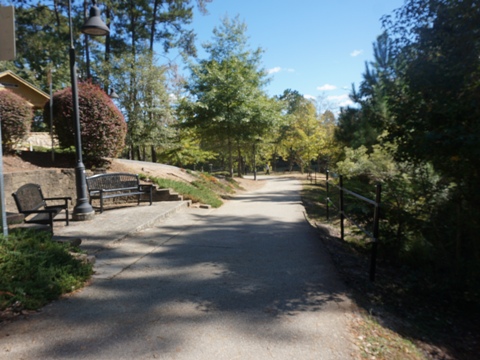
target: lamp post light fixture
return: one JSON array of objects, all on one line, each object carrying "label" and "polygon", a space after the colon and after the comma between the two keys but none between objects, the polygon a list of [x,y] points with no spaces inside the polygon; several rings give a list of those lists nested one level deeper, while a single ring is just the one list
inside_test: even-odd
[{"label": "lamp post light fixture", "polygon": [[[78,88],[77,83],[77,77],[75,59],[75,52],[72,29],[71,0],[68,3],[69,28],[70,36],[70,46],[69,53],[73,112],[73,120],[75,127],[75,140],[76,162],[75,172],[76,186],[76,193],[77,197],[72,216],[73,220],[82,221],[92,219],[95,213],[88,200],[87,195],[85,173],[85,168],[82,157],[81,132],[79,114]],[[90,11],[90,17],[82,27],[81,30],[85,34],[93,36],[106,36],[109,32],[109,28],[103,22],[100,17],[100,12],[96,5],[96,1],[92,1],[93,5]]]},{"label": "lamp post light fixture", "polygon": [[118,99],[119,97],[119,95],[114,91],[116,90],[112,89],[109,96],[112,99]]}]

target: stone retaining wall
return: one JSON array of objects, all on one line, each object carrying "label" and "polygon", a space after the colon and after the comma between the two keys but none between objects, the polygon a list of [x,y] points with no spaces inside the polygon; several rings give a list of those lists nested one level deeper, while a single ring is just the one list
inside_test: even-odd
[{"label": "stone retaining wall", "polygon": [[[35,170],[23,172],[4,173],[5,203],[7,212],[17,213],[18,211],[13,198],[11,194],[24,184],[31,183],[40,184],[44,197],[57,197],[70,196],[72,199],[72,204],[69,204],[72,209],[76,200],[75,169],[50,169],[48,170]],[[179,201],[183,198],[177,194],[171,192],[167,189],[159,189],[158,191],[154,189],[153,202],[162,201]],[[127,202],[127,198],[117,198],[115,203]],[[87,176],[93,175],[93,172],[87,171]]]},{"label": "stone retaining wall", "polygon": [[35,170],[23,172],[5,173],[2,175],[4,176],[5,204],[7,212],[18,212],[13,198],[11,194],[24,184],[31,183],[39,184],[45,197],[54,197],[69,196],[76,200],[75,173],[73,169],[50,169],[48,170]]}]

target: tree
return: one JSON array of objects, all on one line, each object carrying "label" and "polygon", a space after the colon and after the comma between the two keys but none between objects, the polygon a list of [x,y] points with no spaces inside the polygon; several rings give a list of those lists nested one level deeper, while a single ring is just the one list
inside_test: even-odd
[{"label": "tree", "polygon": [[379,143],[379,137],[385,130],[389,123],[390,119],[387,102],[387,91],[394,78],[394,60],[391,53],[391,42],[386,32],[382,33],[373,45],[374,51],[374,61],[366,63],[362,81],[358,91],[352,85],[352,91],[350,97],[357,105],[354,107],[348,107],[341,110],[338,123],[335,134],[336,139],[344,145],[355,149],[365,145],[371,151],[374,145]]},{"label": "tree", "polygon": [[420,163],[429,161],[442,176],[444,182],[453,184],[449,192],[455,217],[450,210],[448,220],[443,219],[438,222],[443,225],[451,224],[441,232],[449,237],[444,239],[443,245],[454,249],[458,263],[467,258],[480,258],[480,244],[478,240],[480,209],[480,194],[478,190],[480,161],[480,109],[478,105],[480,97],[480,8],[477,1],[409,0],[396,14],[394,18],[387,18],[384,23],[392,39],[392,52],[395,57],[395,81],[388,90],[388,104],[393,120],[388,127],[388,138],[399,146],[395,158]]},{"label": "tree", "polygon": [[204,142],[217,145],[216,152],[225,151],[228,155],[229,171],[233,177],[233,150],[237,150],[238,163],[237,173],[241,177],[241,168],[242,148],[267,134],[275,115],[274,102],[270,101],[262,89],[266,82],[266,73],[260,69],[261,49],[251,51],[247,48],[246,25],[237,18],[232,20],[227,17],[223,19],[221,27],[214,29],[214,40],[203,46],[210,56],[208,60],[202,60],[197,64],[190,64],[191,78],[186,88],[190,95],[190,99],[184,98],[180,107],[180,111],[185,119],[184,126],[194,128]]},{"label": "tree", "polygon": [[[143,53],[136,56],[136,59],[126,54],[117,64],[117,68],[113,70],[116,79],[114,85],[118,92],[125,94],[118,100],[121,107],[125,110],[128,126],[127,144],[130,148],[132,157],[136,147],[137,153],[149,146],[152,151],[152,161],[155,161],[156,148],[160,146],[167,152],[170,148],[171,138],[175,136],[173,125],[174,119],[169,96],[165,84],[165,68],[154,64],[149,51]],[[132,82],[136,83],[134,91],[130,91]],[[145,160],[145,155],[137,158]]]},{"label": "tree", "polygon": [[291,171],[294,163],[297,163],[303,173],[306,167],[309,171],[312,160],[317,160],[325,145],[326,128],[322,127],[317,115],[316,106],[314,102],[303,97],[299,92],[287,89],[279,99],[284,102],[286,111],[286,120],[279,134],[281,147],[280,146],[279,153],[284,159],[288,159]]},{"label": "tree", "polygon": [[[478,181],[478,170],[480,163],[480,150],[478,146],[480,139],[480,110],[477,105],[480,97],[480,24],[480,10],[476,1],[423,1],[417,0],[408,2],[398,16],[397,22],[389,28],[396,41],[395,52],[399,62],[397,76],[401,81],[390,93],[390,105],[395,115],[395,122],[389,127],[390,137],[399,139],[399,156],[422,160],[432,161],[437,169],[458,180],[465,177],[466,173],[473,174]],[[411,9],[418,23],[413,23],[411,17],[406,15]],[[404,28],[409,29],[408,33],[404,33]]]},{"label": "tree", "polygon": [[[101,164],[104,157],[116,157],[124,147],[126,131],[126,124],[122,114],[107,95],[97,86],[90,83],[78,83],[79,111],[79,115],[81,128],[82,148],[86,160],[96,165]],[[61,147],[66,148],[74,146],[74,132],[75,127],[72,115],[73,110],[71,87],[54,94],[53,105],[53,125]],[[44,110],[44,117],[48,119],[50,115],[49,104],[46,104]]]},{"label": "tree", "polygon": [[0,117],[2,137],[2,146],[4,153],[12,153],[14,150],[16,145],[28,135],[33,117],[33,112],[27,101],[9,90],[4,89],[0,91]]},{"label": "tree", "polygon": [[[195,55],[196,51],[194,43],[195,35],[190,26],[193,16],[193,9],[196,5],[205,14],[207,4],[212,0],[160,0],[124,1],[103,0],[98,5],[102,11],[102,16],[111,30],[107,38],[82,36],[79,30],[85,19],[85,11],[91,3],[85,0],[72,0],[72,28],[74,44],[77,56],[76,61],[80,80],[90,79],[93,83],[101,84],[107,93],[116,80],[111,77],[117,75],[112,70],[123,57],[129,55],[137,62],[149,49],[153,66],[158,59],[154,55],[154,50],[163,54],[174,48],[180,49],[183,54]],[[14,62],[14,69],[21,77],[44,90],[48,89],[47,74],[49,69],[54,68],[53,90],[57,91],[70,82],[68,51],[69,38],[68,9],[66,2],[58,1],[39,3],[26,0],[13,0],[16,10],[17,56]],[[136,98],[136,87],[138,79],[132,76],[128,96]],[[10,68],[11,64],[1,62],[0,70]],[[119,91],[121,98],[125,95]],[[137,100],[143,102],[145,98]]]},{"label": "tree", "polygon": [[[44,4],[33,4],[27,1],[17,0],[11,2],[15,5],[16,41],[16,49],[17,55],[13,63],[13,68],[10,68],[23,78],[36,86],[45,90],[48,88],[47,77],[48,69],[55,68],[55,75],[53,79],[53,89],[60,89],[62,84],[69,83],[68,51],[69,35],[68,20],[66,14],[67,5],[63,2],[53,1],[51,6]],[[8,63],[4,63],[1,68],[8,68]]]},{"label": "tree", "polygon": [[183,167],[191,165],[195,166],[199,164],[203,164],[216,158],[216,154],[211,151],[204,150],[201,145],[200,141],[196,137],[192,129],[179,129],[176,140],[171,147],[162,151],[160,158],[163,162],[174,165],[179,167]]},{"label": "tree", "polygon": [[318,154],[317,163],[319,171],[323,168],[325,171],[331,165],[333,161],[339,157],[339,153],[341,152],[339,144],[335,140],[335,131],[337,127],[336,123],[337,123],[335,116],[330,110],[326,110],[323,114],[320,115],[320,125],[323,130],[323,138],[322,145]]},{"label": "tree", "polygon": [[[106,15],[112,31],[105,44],[105,61],[102,65],[104,70],[102,74],[106,90],[113,84],[120,95],[120,102],[127,111],[126,116],[129,124],[128,143],[131,149],[130,156],[146,159],[145,148],[150,146],[152,162],[156,160],[156,150],[159,145],[167,152],[171,149],[170,139],[173,135],[170,127],[162,126],[171,123],[172,119],[169,102],[166,96],[166,82],[165,73],[170,65],[166,66],[159,65],[159,59],[156,52],[166,54],[173,48],[179,48],[183,55],[191,56],[197,54],[194,43],[195,33],[188,27],[193,17],[193,0],[174,0],[170,1],[152,0],[130,1],[106,1]],[[197,0],[196,3],[201,12],[206,12],[205,6],[212,0]],[[154,47],[160,43],[161,47]]]}]

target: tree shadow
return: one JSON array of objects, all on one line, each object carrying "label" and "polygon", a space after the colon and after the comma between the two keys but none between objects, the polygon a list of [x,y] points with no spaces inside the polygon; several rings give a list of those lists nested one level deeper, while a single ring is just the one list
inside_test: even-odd
[{"label": "tree shadow", "polygon": [[[301,343],[312,336],[310,328],[293,331],[288,325],[292,321],[316,314],[320,317],[342,313],[352,305],[345,295],[346,290],[333,268],[331,261],[314,229],[310,227],[301,214],[295,214],[299,200],[296,190],[255,194],[250,198],[243,196],[235,200],[241,208],[255,206],[254,216],[218,212],[206,219],[204,215],[192,215],[188,224],[169,222],[131,237],[108,250],[108,256],[112,261],[127,256],[129,252],[142,251],[146,254],[113,279],[97,280],[83,291],[46,307],[40,315],[27,319],[28,332],[19,335],[16,341],[30,341],[31,334],[35,334],[32,347],[39,358],[103,357],[122,346],[122,356],[137,358],[153,353],[173,353],[192,338],[220,328],[234,333],[239,339],[254,338],[260,341],[280,341],[284,343]],[[261,204],[267,201],[274,204],[275,214],[266,215]],[[291,216],[287,207],[296,207]]]},{"label": "tree shadow", "polygon": [[447,306],[447,300],[433,293],[427,298],[419,294],[413,294],[408,285],[412,275],[411,269],[377,259],[377,273],[375,282],[369,281],[370,254],[358,251],[341,240],[337,231],[327,225],[317,224],[319,235],[329,252],[343,280],[350,289],[350,295],[357,305],[384,327],[389,329],[414,342],[430,358],[447,360],[452,359],[475,359],[480,351],[480,343],[478,339],[478,309],[456,309],[451,306]]}]

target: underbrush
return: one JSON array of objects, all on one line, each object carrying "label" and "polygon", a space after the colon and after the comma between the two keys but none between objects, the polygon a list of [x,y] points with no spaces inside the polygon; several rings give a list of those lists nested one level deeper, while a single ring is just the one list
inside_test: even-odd
[{"label": "underbrush", "polygon": [[[369,281],[370,250],[372,246],[357,229],[346,221],[344,242],[339,237],[340,228],[339,214],[333,207],[329,208],[330,221],[326,221],[326,192],[325,181],[318,181],[318,184],[304,184],[302,197],[309,218],[317,224],[323,241],[345,282],[351,290],[352,295],[364,315],[360,325],[355,329],[358,333],[359,344],[365,358],[388,359],[420,359],[424,358],[453,359],[469,359],[480,350],[480,344],[478,340],[478,323],[474,320],[480,316],[479,309],[478,293],[466,292],[463,283],[468,280],[477,284],[478,280],[473,274],[478,273],[478,267],[469,271],[465,263],[464,277],[460,276],[461,281],[451,281],[459,276],[450,272],[451,264],[433,264],[430,260],[432,254],[419,249],[413,248],[408,252],[394,254],[387,248],[388,244],[380,233],[379,248],[375,283]],[[420,351],[414,351],[410,345],[405,345],[404,341],[415,344]],[[470,284],[469,289],[479,288]],[[334,204],[338,204],[338,199],[333,199]]]},{"label": "underbrush", "polygon": [[15,311],[28,310],[34,310],[57,298],[63,294],[70,292],[82,287],[86,280],[90,278],[93,271],[91,264],[75,259],[70,252],[77,249],[73,249],[67,244],[63,244],[51,241],[51,234],[43,231],[36,231],[25,229],[17,229],[12,231],[7,238],[0,236],[0,311],[13,307]]}]

